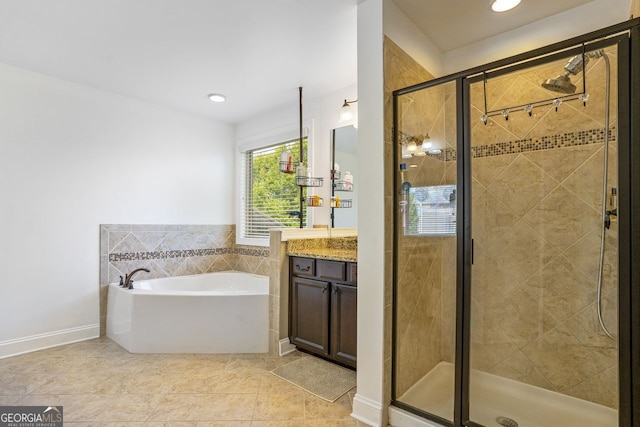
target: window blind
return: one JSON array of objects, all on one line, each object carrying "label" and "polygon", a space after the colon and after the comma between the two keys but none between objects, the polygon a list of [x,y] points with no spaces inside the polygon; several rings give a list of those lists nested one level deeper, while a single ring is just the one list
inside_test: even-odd
[{"label": "window blind", "polygon": [[[300,226],[298,213],[300,209],[300,196],[299,187],[295,185],[295,175],[280,172],[279,167],[280,158],[283,151],[289,151],[297,161],[299,154],[299,140],[291,140],[279,144],[243,152],[242,173],[244,179],[241,203],[242,214],[241,235],[245,238],[268,238],[270,228],[295,227]],[[304,218],[306,223],[306,209],[303,205]],[[306,138],[302,144],[306,149]]]},{"label": "window blind", "polygon": [[409,205],[405,233],[409,235],[456,235],[456,185],[442,185],[440,186],[412,187],[409,192]]}]

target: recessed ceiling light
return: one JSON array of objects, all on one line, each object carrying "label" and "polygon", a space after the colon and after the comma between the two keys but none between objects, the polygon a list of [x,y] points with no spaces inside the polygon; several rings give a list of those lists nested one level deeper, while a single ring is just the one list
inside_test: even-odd
[{"label": "recessed ceiling light", "polygon": [[490,3],[492,10],[496,12],[502,12],[510,10],[516,7],[521,1],[522,0],[491,0]]},{"label": "recessed ceiling light", "polygon": [[225,95],[212,93],[212,94],[207,95],[210,101],[220,103],[220,102],[224,102],[226,99]]}]

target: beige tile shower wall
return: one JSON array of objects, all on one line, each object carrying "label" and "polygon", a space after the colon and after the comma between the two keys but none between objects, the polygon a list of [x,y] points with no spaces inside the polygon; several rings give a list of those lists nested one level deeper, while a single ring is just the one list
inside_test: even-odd
[{"label": "beige tile shower wall", "polygon": [[[396,395],[401,395],[442,360],[443,339],[442,304],[442,280],[443,268],[442,239],[429,239],[413,237],[401,237],[399,243],[400,252],[398,270],[398,301]],[[397,166],[393,164],[392,105],[392,91],[434,78],[430,74],[389,39],[385,39],[385,141],[386,145],[385,188],[386,203],[385,270],[389,273],[386,281],[385,322],[385,369],[388,386],[390,381],[391,359],[393,245],[393,181],[396,177]],[[451,95],[443,87],[420,95],[402,98],[402,132],[416,136],[429,134],[432,139],[444,142],[450,137],[456,138],[447,127],[445,110],[446,98]],[[414,186],[429,185],[438,185],[446,182],[448,169],[445,163],[432,157],[415,157],[407,160],[407,177]],[[387,385],[385,401],[389,402],[391,390]]]},{"label": "beige tile shower wall", "polygon": [[101,335],[106,334],[106,307],[108,284],[119,281],[119,276],[123,276],[135,269],[143,267],[151,269],[151,273],[139,273],[139,278],[156,278],[200,274],[219,271],[236,270],[265,275],[269,275],[268,248],[235,245],[235,225],[158,225],[128,224],[103,224],[100,228],[100,279]]},{"label": "beige tile shower wall", "polygon": [[410,237],[406,236],[400,239],[398,247],[398,267],[396,345],[396,382],[398,395],[402,395],[421,378],[434,368],[441,360],[442,336],[441,306],[442,292],[441,276],[442,270],[442,244],[439,238]]},{"label": "beige tile shower wall", "polygon": [[[602,188],[602,143],[584,147],[573,147],[512,155],[473,159],[478,170],[494,170],[495,178],[481,180],[474,173],[473,230],[475,245],[475,263],[473,267],[472,336],[472,367],[613,407],[616,403],[616,374],[617,346],[600,332],[596,315],[596,293],[600,232],[600,202],[590,197],[593,192],[589,187]],[[617,260],[617,236],[615,223],[607,233],[604,293],[604,309],[606,322],[611,329],[616,330]],[[563,163],[567,175],[559,176],[555,164]]]},{"label": "beige tile shower wall", "polygon": [[[403,160],[407,165],[406,177],[413,187],[456,184],[457,173],[455,160],[456,128],[455,81],[447,84],[406,95],[399,98],[401,108],[400,131],[405,135],[415,137],[418,145],[427,133],[434,147],[453,155],[438,155],[416,156]],[[432,281],[436,278],[431,276],[426,283],[439,288],[438,297],[438,328],[432,331],[441,334],[437,346],[430,345],[426,351],[438,357],[432,357],[432,362],[448,361],[453,362],[454,356],[456,309],[456,237],[418,237],[430,245],[439,245],[441,260],[438,264],[440,271],[436,283]],[[412,378],[420,373],[424,375],[436,365],[425,364],[424,361],[418,362],[409,357],[409,363],[416,367],[411,374]],[[408,285],[399,280],[400,289]]]},{"label": "beige tile shower wall", "polygon": [[[568,136],[558,149],[535,150],[472,159],[473,191],[473,237],[475,241],[475,261],[472,272],[472,367],[492,373],[615,408],[617,404],[617,345],[600,331],[596,314],[596,290],[601,229],[601,202],[604,150],[602,137],[583,146]],[[472,130],[472,146],[480,146],[505,141],[518,140],[604,128],[604,64],[601,60],[590,64],[587,76],[591,96],[586,108],[579,103],[563,103],[557,112],[551,107],[539,109],[531,118],[524,113],[512,115],[507,123],[500,117],[484,125],[478,122]],[[517,105],[535,97],[548,96],[538,85],[543,75],[554,74],[555,66],[527,71],[518,77],[489,83],[490,101],[494,106]],[[615,223],[606,233],[604,277],[604,317],[609,329],[616,331],[617,259],[617,232]],[[614,139],[609,148],[609,187],[617,187],[616,146]],[[481,105],[482,93],[476,84],[471,99],[475,107]],[[610,122],[615,125],[615,113]]]},{"label": "beige tile shower wall", "polygon": [[[589,61],[586,67],[586,91],[589,96],[585,106],[580,100],[569,100],[561,103],[557,109],[549,103],[534,108],[530,117],[525,111],[516,111],[514,107],[552,99],[563,95],[543,89],[540,84],[545,80],[560,74],[569,58],[487,80],[485,90],[482,82],[471,84],[471,103],[472,147],[514,141],[523,141],[570,132],[584,131],[604,128],[605,92],[605,63],[604,58]],[[614,81],[611,85],[610,98],[610,126],[617,125],[617,86]],[[491,116],[485,126],[480,119],[484,111],[485,95],[488,111],[498,112],[506,108],[515,110],[509,113],[509,119],[505,120],[500,114]],[[617,54],[615,48],[609,48],[605,51],[610,60],[613,79],[617,74]],[[581,74],[577,76],[571,76],[571,80],[581,92],[583,83]]]},{"label": "beige tile shower wall", "polygon": [[[531,117],[523,112],[512,112],[508,121],[499,116],[490,118],[486,126],[479,121],[472,122],[473,172],[473,230],[476,243],[476,258],[473,270],[472,325],[472,364],[475,368],[612,407],[617,406],[617,346],[602,334],[598,327],[595,297],[599,247],[604,125],[604,60],[589,62],[587,69],[587,92],[591,95],[585,107],[578,101],[563,102],[557,110],[552,106],[535,108]],[[444,239],[426,246],[402,242],[399,314],[399,363],[398,390],[400,394],[419,377],[418,373],[438,359],[431,350],[440,346],[441,360],[453,361],[455,314],[455,241]],[[499,109],[557,96],[540,88],[540,82],[559,73],[566,60],[486,82],[488,109]],[[387,152],[386,183],[393,183],[395,169],[392,161],[391,118],[391,90],[419,82],[410,79],[418,73],[410,59],[390,41],[385,42],[385,79],[398,85],[387,84],[386,132]],[[400,102],[403,132],[419,139],[427,130],[433,138],[440,130],[437,119],[430,124],[429,119],[440,113],[432,108],[437,104],[415,96]],[[616,331],[617,233],[615,222],[607,233],[604,273],[604,311],[606,325]],[[417,167],[409,178],[414,185],[434,185],[434,177],[443,173],[442,183],[455,183],[455,161],[443,164],[444,157],[409,159]],[[616,187],[616,84],[611,84],[611,131],[609,187]],[[445,88],[445,140],[451,149],[455,140],[455,110],[451,91]],[[481,87],[475,84],[472,88],[472,117],[480,117],[484,110]],[[437,330],[432,315],[442,317],[440,342],[429,332]],[[392,189],[387,186],[387,216],[392,215]],[[430,298],[419,304],[429,307],[429,313],[417,310],[417,301],[424,296]],[[438,282],[430,267],[435,264],[442,267]],[[420,287],[409,278],[423,275],[419,282],[432,285]],[[386,267],[391,270],[391,249],[388,245]],[[388,348],[391,322],[389,314],[386,326]],[[615,75],[615,52],[608,51]],[[427,330],[416,331],[417,321],[427,325]],[[439,308],[429,304],[438,298],[442,301]],[[426,260],[420,266],[413,261],[421,256]],[[430,344],[417,347],[415,338]],[[582,80],[572,76],[575,84],[581,88]],[[387,309],[391,306],[391,294],[389,290]]]}]

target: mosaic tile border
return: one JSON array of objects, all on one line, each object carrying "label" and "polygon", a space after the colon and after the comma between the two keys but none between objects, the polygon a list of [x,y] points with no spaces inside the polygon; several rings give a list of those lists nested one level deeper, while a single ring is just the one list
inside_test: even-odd
[{"label": "mosaic tile border", "polygon": [[[600,143],[604,143],[605,135],[605,129],[601,128],[547,136],[491,144],[473,147],[471,149],[473,158],[478,158],[545,150],[587,145]],[[614,143],[617,139],[616,127],[609,128],[609,141]]]},{"label": "mosaic tile border", "polygon": [[185,258],[199,256],[223,255],[227,254],[251,256],[269,258],[269,249],[259,249],[233,248],[225,247],[223,248],[196,249],[161,251],[140,252],[118,253],[111,253],[108,258],[109,262],[147,260],[173,258]]},{"label": "mosaic tile border", "polygon": [[[520,153],[595,144],[600,143],[604,143],[605,132],[605,128],[600,128],[554,135],[510,141],[471,147],[471,152],[472,158],[481,158]],[[426,153],[426,156],[443,161],[457,161],[457,150],[448,148],[437,154]],[[609,142],[613,142],[617,141],[617,134],[616,127],[609,128]],[[416,139],[401,132],[401,143]]]}]

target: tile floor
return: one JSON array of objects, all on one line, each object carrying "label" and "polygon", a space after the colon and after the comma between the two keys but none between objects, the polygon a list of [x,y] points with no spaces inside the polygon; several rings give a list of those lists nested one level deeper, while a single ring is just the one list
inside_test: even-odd
[{"label": "tile floor", "polygon": [[355,388],[333,403],[326,402],[270,374],[270,370],[297,357],[310,357],[297,352],[281,358],[258,354],[193,355],[131,354],[106,337],[0,360],[0,405],[34,405],[63,406],[65,426],[118,427],[157,427],[162,426],[195,427],[227,426],[231,427],[366,426],[350,417]]}]

